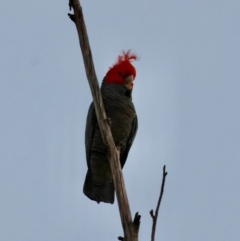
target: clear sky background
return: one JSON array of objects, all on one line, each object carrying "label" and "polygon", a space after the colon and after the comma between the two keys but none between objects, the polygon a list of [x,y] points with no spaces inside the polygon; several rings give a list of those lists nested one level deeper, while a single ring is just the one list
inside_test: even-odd
[{"label": "clear sky background", "polygon": [[[137,74],[133,95],[133,99],[139,118],[139,130],[124,170],[124,174],[132,213],[139,211],[142,216],[139,240],[150,240],[152,221],[148,211],[156,207],[161,183],[163,165],[166,164],[168,173],[156,234],[156,240],[173,241],[179,240],[190,241],[240,241],[240,96],[240,0],[181,0],[143,1],[81,0],[82,3],[97,74],[100,82],[121,51],[130,48],[140,56],[140,61],[136,62]],[[85,157],[84,134],[87,111],[92,98],[90,92],[84,69],[75,26],[68,18],[68,1],[2,1],[0,11],[0,213],[0,241],[94,241],[117,240],[117,236],[123,235],[117,204],[112,205],[95,203],[83,195],[82,188],[87,169]]]}]

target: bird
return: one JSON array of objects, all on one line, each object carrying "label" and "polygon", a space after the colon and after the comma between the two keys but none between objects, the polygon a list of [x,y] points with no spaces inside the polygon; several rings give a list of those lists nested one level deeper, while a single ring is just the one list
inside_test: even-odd
[{"label": "bird", "polygon": [[[136,70],[132,63],[134,61],[138,59],[137,55],[128,50],[129,51],[123,51],[117,58],[117,60],[113,66],[109,68],[101,84],[101,93],[107,117],[110,121],[110,127],[115,145],[119,151],[120,157],[121,168],[123,168],[136,135],[138,127],[138,120],[135,108],[132,99],[133,83],[136,77]],[[107,148],[104,144],[101,136],[93,101],[90,105],[87,116],[85,132],[85,139],[86,159],[88,168],[83,187],[83,193],[90,199],[99,203],[101,202],[113,204],[115,190],[109,162],[107,155]]]}]

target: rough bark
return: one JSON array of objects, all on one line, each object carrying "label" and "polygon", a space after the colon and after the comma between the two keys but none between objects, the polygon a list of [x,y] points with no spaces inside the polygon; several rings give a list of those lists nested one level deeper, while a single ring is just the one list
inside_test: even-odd
[{"label": "rough bark", "polygon": [[98,81],[96,75],[94,66],[89,42],[86,28],[83,14],[81,5],[79,0],[70,0],[69,3],[70,11],[72,7],[74,12],[73,14],[68,14],[71,20],[75,23],[77,30],[84,63],[87,77],[90,87],[93,98],[96,113],[100,129],[104,144],[108,147],[108,157],[113,177],[114,184],[119,208],[122,225],[124,233],[124,241],[138,241],[138,233],[140,222],[140,215],[136,214],[135,216],[134,223],[132,220],[130,208],[128,200],[122,172],[119,157],[119,152],[116,147],[114,143],[113,139],[106,115],[99,87]]}]

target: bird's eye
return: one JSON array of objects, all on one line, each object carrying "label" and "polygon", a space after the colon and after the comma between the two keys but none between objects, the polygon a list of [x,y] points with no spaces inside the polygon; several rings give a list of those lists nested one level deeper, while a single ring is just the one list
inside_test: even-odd
[{"label": "bird's eye", "polygon": [[119,72],[119,75],[122,76],[122,72]]}]

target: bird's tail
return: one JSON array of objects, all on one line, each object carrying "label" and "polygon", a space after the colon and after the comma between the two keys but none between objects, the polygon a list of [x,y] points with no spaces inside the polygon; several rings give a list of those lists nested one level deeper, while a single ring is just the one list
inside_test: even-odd
[{"label": "bird's tail", "polygon": [[100,202],[110,203],[113,204],[114,202],[114,186],[113,181],[109,182],[105,185],[101,184],[95,184],[93,181],[91,170],[88,170],[86,176],[83,189],[84,194],[89,198],[99,203]]}]

